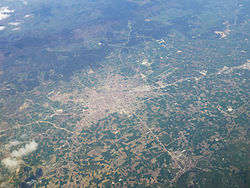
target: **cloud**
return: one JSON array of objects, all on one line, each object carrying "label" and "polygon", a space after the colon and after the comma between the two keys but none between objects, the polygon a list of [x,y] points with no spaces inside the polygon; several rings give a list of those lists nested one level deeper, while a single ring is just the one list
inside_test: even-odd
[{"label": "cloud", "polygon": [[5,26],[0,26],[0,31],[5,29]]},{"label": "cloud", "polygon": [[0,20],[6,19],[6,18],[10,17],[10,13],[13,13],[14,11],[15,10],[10,10],[9,7],[1,7],[0,10]]},{"label": "cloud", "polygon": [[5,145],[5,149],[10,150],[14,145],[14,147],[23,143],[17,140],[12,140],[7,144]]},{"label": "cloud", "polygon": [[12,152],[11,152],[10,156],[6,158],[1,161],[3,165],[7,168],[12,171],[19,167],[20,165],[23,161],[20,159],[25,156],[26,156],[37,149],[38,145],[38,142],[37,144],[34,140],[32,141],[24,146],[25,147],[18,149],[20,150],[15,150]]},{"label": "cloud", "polygon": [[0,11],[0,20],[6,19],[7,18],[11,16],[8,14],[2,14]]},{"label": "cloud", "polygon": [[15,146],[20,144],[22,143],[17,140],[13,140],[9,142],[10,147],[11,146]]},{"label": "cloud", "polygon": [[24,148],[20,148],[19,150],[15,150],[11,153],[11,157],[20,158],[27,155],[32,152],[36,150],[38,145],[34,140],[28,144],[26,144]]},{"label": "cloud", "polygon": [[13,28],[12,31],[17,31],[21,29],[20,27],[15,27],[17,28]]},{"label": "cloud", "polygon": [[28,18],[32,16],[31,14],[28,14],[24,16],[24,18]]},{"label": "cloud", "polygon": [[4,159],[3,158],[2,163],[3,165],[10,170],[14,170],[19,167],[19,165],[23,162],[21,161],[23,160],[10,157],[8,157]]},{"label": "cloud", "polygon": [[12,26],[18,26],[22,23],[20,22],[9,22],[8,24]]},{"label": "cloud", "polygon": [[29,3],[25,0],[22,0],[22,2],[25,6],[26,5]]},{"label": "cloud", "polygon": [[8,6],[4,7],[1,7],[0,10],[1,13],[13,13],[14,11],[15,10],[10,10]]}]

